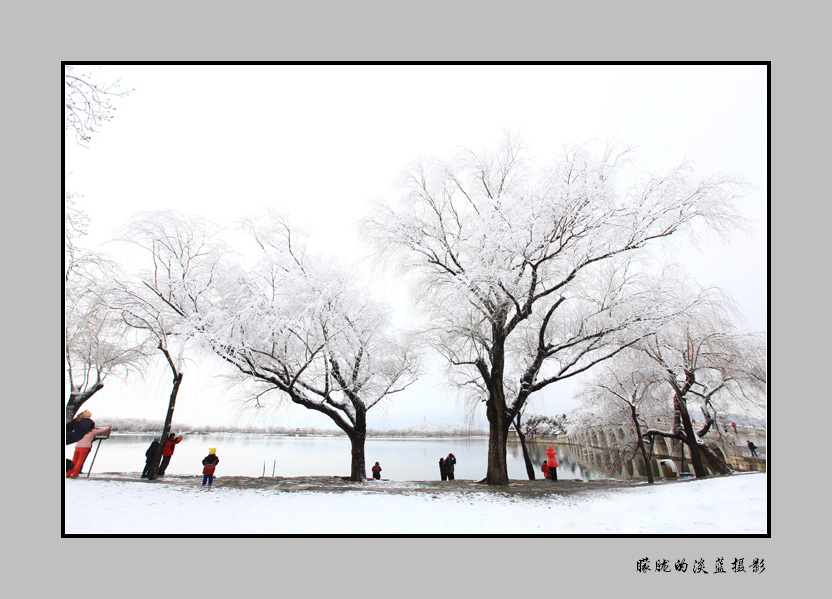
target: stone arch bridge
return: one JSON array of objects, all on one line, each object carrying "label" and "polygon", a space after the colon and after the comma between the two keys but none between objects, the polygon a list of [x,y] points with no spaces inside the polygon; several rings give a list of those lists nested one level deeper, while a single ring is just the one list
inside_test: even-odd
[{"label": "stone arch bridge", "polygon": [[[637,449],[635,426],[630,424],[587,427],[580,430],[572,431],[567,435],[558,437],[557,442],[570,444],[579,461],[584,460],[591,465],[609,472],[613,475],[629,476],[647,476],[644,461]],[[733,469],[739,471],[766,471],[766,429],[749,426],[728,427],[727,431],[712,427],[703,440]],[[648,441],[646,445],[651,469],[655,477],[684,475],[692,472],[689,450],[681,442],[656,436],[652,445]],[[672,460],[675,466],[675,473],[661,467],[661,460]],[[752,456],[747,444],[749,440],[756,445],[757,457]],[[657,421],[653,428],[660,428],[662,423]]]}]

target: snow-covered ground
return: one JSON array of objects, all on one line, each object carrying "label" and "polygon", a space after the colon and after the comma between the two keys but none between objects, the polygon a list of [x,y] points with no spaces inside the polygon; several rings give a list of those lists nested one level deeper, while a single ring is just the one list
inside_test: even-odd
[{"label": "snow-covered ground", "polygon": [[[751,473],[715,478],[567,496],[555,496],[545,499],[513,498],[486,493],[430,495],[410,495],[365,493],[285,492],[217,487],[156,485],[119,480],[82,478],[65,481],[65,534],[275,534],[357,534],[421,534],[425,535],[486,534],[669,534],[767,534],[767,474]],[[395,481],[379,481],[373,485],[396,485]]]}]

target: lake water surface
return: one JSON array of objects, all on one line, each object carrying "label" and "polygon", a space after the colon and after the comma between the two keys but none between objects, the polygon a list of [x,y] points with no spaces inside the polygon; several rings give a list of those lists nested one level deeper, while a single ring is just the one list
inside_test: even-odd
[{"label": "lake water surface", "polygon": [[[185,435],[183,441],[177,445],[168,469],[167,474],[200,475],[202,467],[201,460],[215,447],[220,461],[215,476],[350,476],[350,444],[347,437],[301,436],[231,433]],[[377,460],[382,467],[382,478],[393,480],[439,480],[438,459],[453,452],[457,459],[455,474],[457,479],[481,480],[486,474],[488,439],[483,437],[423,438],[394,438],[375,437],[367,439],[365,447],[367,474]],[[92,473],[117,472],[141,472],[145,462],[145,452],[153,438],[152,434],[114,434],[108,439],[95,442],[82,470],[82,477],[92,468]],[[578,463],[569,445],[556,445],[559,477],[588,480],[608,477],[605,473]],[[509,479],[528,479],[520,444],[510,442],[507,451]],[[546,442],[534,442],[529,444],[537,478],[541,478],[540,465],[545,457]],[[66,446],[66,457],[72,458],[74,445]]]}]

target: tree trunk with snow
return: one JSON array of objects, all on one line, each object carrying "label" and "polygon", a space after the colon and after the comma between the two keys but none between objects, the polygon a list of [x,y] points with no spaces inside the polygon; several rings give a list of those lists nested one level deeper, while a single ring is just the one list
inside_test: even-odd
[{"label": "tree trunk with snow", "polygon": [[66,424],[73,420],[85,402],[89,400],[96,392],[103,388],[103,383],[97,382],[96,384],[81,391],[74,391],[70,393],[70,397],[65,408],[65,424]]}]

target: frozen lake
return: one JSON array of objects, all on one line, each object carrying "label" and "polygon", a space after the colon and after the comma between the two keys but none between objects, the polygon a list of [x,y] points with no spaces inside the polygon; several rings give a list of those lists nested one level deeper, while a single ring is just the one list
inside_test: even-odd
[{"label": "frozen lake", "polygon": [[[259,434],[224,433],[220,434],[186,434],[176,449],[166,473],[185,475],[201,475],[201,461],[208,453],[210,448],[216,448],[220,462],[216,472],[216,477],[227,476],[348,476],[350,471],[350,445],[347,437],[295,436]],[[457,459],[455,474],[457,479],[479,480],[486,474],[488,439],[479,437],[421,438],[394,438],[374,437],[367,439],[365,447],[367,475],[371,475],[370,468],[377,461],[381,463],[383,478],[394,480],[439,480],[438,459],[453,452]],[[92,466],[93,473],[114,472],[141,472],[145,462],[144,454],[153,438],[153,434],[115,434],[100,443],[96,440],[81,472],[84,477]],[[578,463],[567,445],[556,445],[559,465],[558,474],[560,478],[579,478],[585,480],[607,477],[604,473]],[[527,479],[521,448],[518,442],[509,442],[507,454],[509,478]],[[545,457],[546,442],[534,442],[529,444],[537,478],[541,478],[540,465]],[[66,447],[66,457],[71,459],[74,449],[73,445]]]}]

